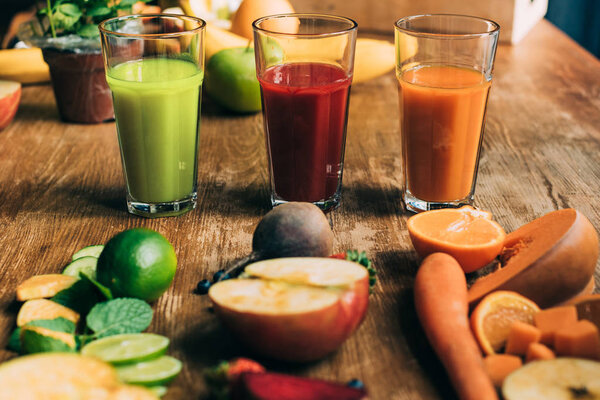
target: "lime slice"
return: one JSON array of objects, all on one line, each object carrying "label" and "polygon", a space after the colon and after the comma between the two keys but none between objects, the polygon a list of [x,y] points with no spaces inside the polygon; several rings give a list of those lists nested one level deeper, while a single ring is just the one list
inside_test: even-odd
[{"label": "lime slice", "polygon": [[80,258],[88,256],[98,258],[100,254],[104,248],[104,245],[92,245],[83,248],[74,253],[72,257],[72,261],[74,261]]},{"label": "lime slice", "polygon": [[167,387],[163,386],[152,386],[148,388],[151,391],[157,396],[159,397],[163,397],[167,392]]},{"label": "lime slice", "polygon": [[91,342],[83,347],[81,351],[82,355],[94,356],[112,364],[120,364],[137,362],[156,358],[164,354],[169,344],[169,339],[160,335],[148,333],[140,333],[138,334],[123,334],[105,337]]},{"label": "lime slice", "polygon": [[178,360],[169,356],[163,356],[152,360],[140,362],[135,364],[129,364],[116,367],[117,373],[120,379],[125,383],[142,385],[147,386],[163,385],[169,382],[178,375],[182,368],[182,363]]},{"label": "lime slice", "polygon": [[88,256],[84,256],[77,259],[66,266],[62,273],[65,275],[67,275],[75,277],[79,277],[81,272],[82,273],[96,280],[96,268],[98,260],[96,257]]}]

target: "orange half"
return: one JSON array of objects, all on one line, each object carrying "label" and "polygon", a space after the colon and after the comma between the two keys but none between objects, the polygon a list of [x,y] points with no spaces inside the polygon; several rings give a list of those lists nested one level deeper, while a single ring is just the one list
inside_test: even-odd
[{"label": "orange half", "polygon": [[474,334],[480,346],[485,353],[489,355],[495,354],[502,351],[505,346],[510,330],[512,322],[517,321],[528,323],[533,325],[533,316],[541,310],[534,302],[523,296],[515,292],[509,291],[496,291],[486,296],[476,307],[470,317],[471,327]]},{"label": "orange half", "polygon": [[471,272],[483,267],[495,259],[502,249],[506,234],[504,230],[499,224],[492,220],[492,214],[488,212],[474,209],[468,205],[458,209],[446,209],[427,211],[410,217],[407,222],[408,231],[413,245],[418,254],[423,257],[436,252],[446,253],[454,257],[459,263],[465,272]]}]

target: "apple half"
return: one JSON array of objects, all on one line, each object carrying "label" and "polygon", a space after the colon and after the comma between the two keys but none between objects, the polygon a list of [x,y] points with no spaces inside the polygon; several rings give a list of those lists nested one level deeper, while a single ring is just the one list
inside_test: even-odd
[{"label": "apple half", "polygon": [[21,85],[19,82],[9,81],[0,81],[0,131],[7,127],[13,119],[17,111],[19,105],[21,94]]},{"label": "apple half", "polygon": [[218,317],[241,341],[257,354],[275,359],[290,361],[311,361],[321,358],[337,349],[354,331],[364,319],[368,307],[369,279],[367,270],[357,263],[331,258],[302,257],[298,258],[283,258],[267,260],[248,265],[239,279],[222,281],[212,286],[208,293]]}]

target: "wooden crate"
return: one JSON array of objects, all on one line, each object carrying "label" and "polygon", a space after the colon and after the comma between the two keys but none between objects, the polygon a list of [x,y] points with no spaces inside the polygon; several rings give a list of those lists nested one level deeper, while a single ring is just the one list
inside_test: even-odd
[{"label": "wooden crate", "polygon": [[501,26],[500,41],[514,44],[520,41],[526,34],[546,13],[549,0],[290,0],[297,12],[316,12],[341,15],[355,19],[359,25],[359,29],[363,31],[374,31],[380,33],[392,33],[394,22],[399,18],[411,15],[434,13],[442,13],[459,14],[479,16],[493,20]]}]

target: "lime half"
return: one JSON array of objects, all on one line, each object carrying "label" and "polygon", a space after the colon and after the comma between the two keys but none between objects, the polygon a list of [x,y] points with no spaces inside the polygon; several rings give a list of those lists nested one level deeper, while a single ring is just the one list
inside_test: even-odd
[{"label": "lime half", "polygon": [[125,383],[149,386],[163,385],[169,382],[179,374],[182,368],[182,363],[178,360],[169,356],[163,356],[152,360],[119,366],[116,367],[119,378]]},{"label": "lime half", "polygon": [[83,248],[74,253],[72,257],[72,261],[74,261],[80,258],[87,256],[98,258],[100,254],[104,248],[104,245],[92,245]]},{"label": "lime half", "polygon": [[163,386],[152,386],[148,388],[151,391],[157,396],[159,397],[163,397],[167,392],[167,387]]},{"label": "lime half", "polygon": [[79,278],[81,272],[90,277],[96,280],[96,271],[98,259],[92,256],[84,256],[73,261],[68,265],[65,268],[62,273],[62,274],[71,276]]},{"label": "lime half", "polygon": [[148,333],[140,333],[138,334],[123,334],[105,337],[91,342],[83,347],[81,351],[82,355],[94,356],[112,364],[120,364],[137,362],[156,358],[164,354],[169,344],[169,339],[160,335]]}]

